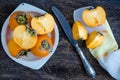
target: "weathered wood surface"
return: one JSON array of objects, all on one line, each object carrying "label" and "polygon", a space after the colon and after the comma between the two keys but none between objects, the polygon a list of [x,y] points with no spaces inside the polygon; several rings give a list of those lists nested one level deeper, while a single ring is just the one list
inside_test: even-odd
[{"label": "weathered wood surface", "polygon": [[[0,80],[88,80],[92,79],[87,76],[84,70],[81,62],[77,54],[72,46],[67,39],[65,35],[59,26],[60,37],[59,44],[55,53],[48,61],[40,70],[33,70],[23,66],[13,61],[7,56],[2,47],[1,42],[0,45]],[[57,6],[61,11],[67,19],[71,26],[72,26],[73,22],[73,11],[78,8],[85,6],[89,6],[90,5],[95,6],[99,5],[103,7],[106,10],[107,16],[108,21],[111,27],[114,34],[115,38],[117,41],[118,45],[120,45],[120,0],[0,0],[0,31],[2,28],[2,26],[5,20],[9,15],[20,3],[24,2],[28,3],[45,10],[46,11],[52,14],[51,10],[50,10],[52,6]],[[79,43],[83,50],[86,56],[97,72],[97,76],[96,76],[95,80],[113,80],[113,78],[102,68],[100,66],[96,60],[96,59],[93,58],[89,52],[88,49],[85,48],[84,43],[85,42],[79,42]]]}]

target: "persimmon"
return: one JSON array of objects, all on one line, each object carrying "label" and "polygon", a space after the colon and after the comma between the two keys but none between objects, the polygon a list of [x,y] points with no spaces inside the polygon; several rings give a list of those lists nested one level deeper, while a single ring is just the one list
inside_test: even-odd
[{"label": "persimmon", "polygon": [[106,17],[106,13],[104,9],[100,6],[98,6],[95,8],[91,7],[87,9],[85,9],[82,13],[82,18],[85,23],[90,27],[96,27],[101,25],[105,23]]},{"label": "persimmon", "polygon": [[16,27],[13,32],[13,38],[16,43],[22,48],[25,49],[30,49],[30,48],[34,47],[37,42],[37,35],[35,31],[28,27],[24,25],[20,25]]},{"label": "persimmon", "polygon": [[92,49],[97,47],[101,45],[102,44],[104,40],[104,35],[100,32],[94,31],[90,33],[87,40],[86,39],[86,44],[87,48],[88,48]]},{"label": "persimmon", "polygon": [[30,22],[31,21],[31,17],[29,13],[27,12],[19,11],[14,12],[10,17],[9,20],[9,26],[13,31],[15,28],[16,27],[19,25],[24,25]]},{"label": "persimmon", "polygon": [[31,50],[32,53],[36,56],[41,58],[47,56],[50,52],[52,49],[53,44],[51,38],[45,35],[41,35],[43,36],[39,36],[38,39],[37,43],[36,44]]},{"label": "persimmon", "polygon": [[75,40],[77,40],[81,39],[82,40],[86,40],[87,38],[87,34],[88,34],[86,29],[84,25],[80,22],[79,21],[75,21],[77,22],[74,22],[72,29],[72,35]]},{"label": "persimmon", "polygon": [[35,31],[39,34],[43,34],[41,35],[46,34],[47,34],[51,32],[52,32],[53,28],[54,30],[55,22],[53,16],[47,13],[42,16],[38,17],[33,17],[31,21],[31,27],[35,30],[37,30]]},{"label": "persimmon", "polygon": [[16,58],[20,58],[19,57],[27,54],[27,50],[25,50],[20,47],[14,42],[13,38],[11,38],[8,42],[8,48],[9,52],[11,55],[12,56]]}]

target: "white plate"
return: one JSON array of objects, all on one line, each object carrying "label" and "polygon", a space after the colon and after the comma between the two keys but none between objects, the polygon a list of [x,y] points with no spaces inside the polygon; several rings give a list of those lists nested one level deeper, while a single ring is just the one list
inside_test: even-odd
[{"label": "white plate", "polygon": [[[10,58],[18,63],[19,63],[27,67],[34,69],[40,69],[48,60],[53,54],[55,51],[57,47],[59,40],[59,33],[58,28],[56,24],[55,25],[54,29],[51,34],[48,35],[52,38],[52,39],[54,42],[53,49],[51,53],[47,56],[43,58],[38,58],[33,55],[32,55],[31,51],[27,56],[22,57],[18,59],[15,58],[11,56],[8,50],[8,48],[7,43],[10,38],[12,34],[12,32],[8,25],[9,19],[10,16],[9,16],[4,23],[2,28],[1,37],[2,44],[5,51]],[[43,10],[38,8],[26,3],[22,3],[12,12],[19,11],[23,11],[27,12],[28,11],[37,12],[41,14],[43,14],[47,13],[47,12]]]}]

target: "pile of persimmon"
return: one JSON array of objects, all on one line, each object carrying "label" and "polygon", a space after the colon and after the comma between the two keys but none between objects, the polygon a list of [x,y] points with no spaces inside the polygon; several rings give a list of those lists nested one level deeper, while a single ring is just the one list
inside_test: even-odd
[{"label": "pile of persimmon", "polygon": [[8,49],[10,53],[13,57],[18,58],[21,56],[26,55],[28,51],[31,51],[32,54],[36,56],[41,58],[46,56],[51,52],[53,45],[51,38],[48,36],[46,35],[52,32],[54,28],[55,23],[54,19],[51,14],[45,13],[47,14],[41,15],[37,15],[37,16],[33,14],[37,14],[32,12],[15,11],[17,12],[15,12],[10,16],[9,21],[9,26],[12,31],[12,36],[8,42]]},{"label": "pile of persimmon", "polygon": [[[79,21],[75,21],[77,22],[74,22],[72,29],[72,35],[75,40],[86,40],[86,47],[92,49],[93,49],[99,46],[103,43],[104,39],[104,35],[103,35],[102,31],[94,31],[88,34],[87,31],[86,27]],[[96,8],[91,7],[87,9],[83,10],[82,15],[82,19],[85,24],[89,27],[93,28],[98,27],[104,24],[106,19],[106,15],[105,11],[101,6],[97,6]]]}]

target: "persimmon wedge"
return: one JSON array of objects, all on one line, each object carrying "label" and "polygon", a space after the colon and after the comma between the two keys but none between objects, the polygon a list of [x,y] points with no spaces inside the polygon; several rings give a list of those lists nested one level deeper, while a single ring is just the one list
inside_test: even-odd
[{"label": "persimmon wedge", "polygon": [[72,35],[75,40],[86,40],[87,38],[87,34],[88,34],[86,29],[82,23],[78,21],[74,22],[72,29]]},{"label": "persimmon wedge", "polygon": [[104,40],[104,35],[100,32],[94,31],[90,33],[87,40],[86,39],[86,44],[87,48],[88,48],[92,49],[97,47],[101,45],[102,44]]},{"label": "persimmon wedge", "polygon": [[85,23],[90,27],[96,27],[101,25],[105,23],[106,17],[106,13],[104,9],[100,6],[95,7],[97,8],[90,7],[92,8],[85,9],[82,13],[82,18]]},{"label": "persimmon wedge", "polygon": [[39,36],[38,39],[37,43],[36,44],[31,50],[32,53],[36,56],[41,58],[47,56],[50,52],[52,50],[53,44],[51,38],[45,35],[41,35],[43,36]]},{"label": "persimmon wedge", "polygon": [[43,35],[43,34],[47,34],[51,32],[52,32],[53,28],[54,30],[55,22],[53,16],[50,14],[47,13],[43,15],[44,16],[36,17],[32,18],[31,23],[31,27],[35,30],[36,30],[37,33]]}]

